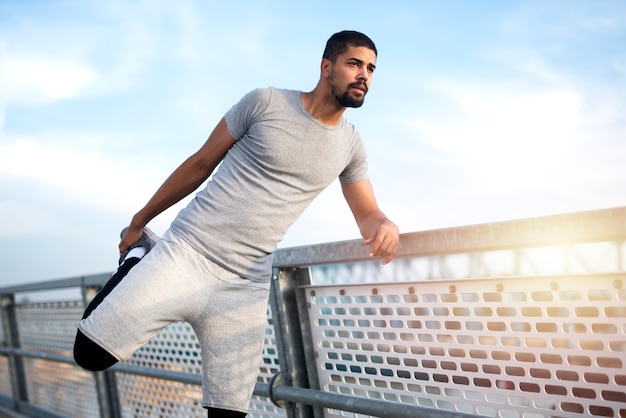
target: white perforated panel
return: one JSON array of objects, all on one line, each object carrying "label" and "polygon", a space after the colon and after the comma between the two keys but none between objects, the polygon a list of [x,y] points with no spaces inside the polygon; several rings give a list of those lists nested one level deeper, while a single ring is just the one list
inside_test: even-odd
[{"label": "white perforated panel", "polygon": [[[320,386],[326,391],[486,416],[519,417],[626,416],[626,278],[622,275],[518,278],[336,286],[312,286],[307,289],[312,330],[316,346]],[[341,411],[326,411],[327,416],[355,416]]]},{"label": "white perforated panel", "polygon": [[67,417],[94,418],[100,417],[95,385],[92,374],[81,369],[74,365],[37,359],[28,358],[24,360],[25,371],[28,377],[28,394],[30,403],[52,410]]},{"label": "white perforated panel", "polygon": [[199,386],[146,377],[116,373],[122,412],[122,416],[127,418],[154,417],[164,418],[169,417],[195,417],[199,418],[206,417],[206,411],[201,408],[201,391]]},{"label": "white perforated panel", "polygon": [[75,301],[69,302],[45,302],[19,305],[17,311],[19,326],[20,343],[22,349],[62,355],[72,356],[74,338],[76,334],[77,325],[83,313],[82,303]]},{"label": "white perforated panel", "polygon": [[[30,403],[52,410],[69,417],[92,417],[96,418],[100,416],[93,375],[72,364],[29,358],[24,358],[24,365],[27,378],[28,395]],[[18,306],[17,313],[20,329],[20,339],[21,349],[71,357],[76,328],[83,311],[82,303],[74,301],[72,302],[55,302],[24,304]]]},{"label": "white perforated panel", "polygon": [[[121,373],[116,373],[118,389],[123,417],[199,417],[206,417],[206,412],[201,405],[201,386]],[[190,325],[179,321],[167,327],[147,344],[136,351],[126,364],[172,371],[202,374],[201,365],[200,347]]]}]

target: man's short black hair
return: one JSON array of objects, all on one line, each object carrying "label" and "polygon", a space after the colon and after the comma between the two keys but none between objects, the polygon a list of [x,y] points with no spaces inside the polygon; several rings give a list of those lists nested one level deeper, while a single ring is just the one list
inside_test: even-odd
[{"label": "man's short black hair", "polygon": [[335,62],[336,58],[347,51],[350,46],[355,47],[366,47],[372,50],[377,56],[377,50],[373,41],[368,36],[356,31],[345,30],[334,34],[328,40],[322,57],[331,61],[331,62]]}]

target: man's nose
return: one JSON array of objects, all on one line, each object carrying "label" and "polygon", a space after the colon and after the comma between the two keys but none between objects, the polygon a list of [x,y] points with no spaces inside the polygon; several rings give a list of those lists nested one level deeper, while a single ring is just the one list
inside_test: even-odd
[{"label": "man's nose", "polygon": [[368,81],[371,75],[370,74],[367,68],[368,67],[362,66],[359,71],[357,76],[359,80]]}]

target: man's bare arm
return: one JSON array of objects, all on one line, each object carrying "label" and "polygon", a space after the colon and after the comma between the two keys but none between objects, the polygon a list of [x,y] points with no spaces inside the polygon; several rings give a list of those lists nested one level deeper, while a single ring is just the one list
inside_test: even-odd
[{"label": "man's bare arm", "polygon": [[181,164],[164,182],[144,207],[134,215],[127,231],[119,245],[120,252],[124,251],[140,239],[142,231],[149,221],[194,191],[209,177],[220,162],[228,150],[235,142],[228,130],[225,120],[222,118],[202,147]]},{"label": "man's bare arm", "polygon": [[364,240],[364,244],[370,246],[370,256],[382,258],[385,265],[393,259],[399,246],[399,234],[398,227],[386,217],[377,204],[372,186],[369,180],[359,182],[342,184],[342,190],[345,198],[353,214]]}]

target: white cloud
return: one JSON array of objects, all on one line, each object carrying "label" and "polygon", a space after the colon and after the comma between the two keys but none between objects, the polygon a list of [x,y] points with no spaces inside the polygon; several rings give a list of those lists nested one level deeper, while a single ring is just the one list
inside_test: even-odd
[{"label": "white cloud", "polygon": [[565,176],[570,175],[572,151],[577,145],[579,138],[578,132],[583,118],[581,111],[584,101],[583,96],[575,90],[561,89],[552,89],[529,91],[506,84],[479,82],[470,83],[447,79],[431,84],[444,99],[451,113],[457,115],[452,122],[445,120],[447,114],[438,110],[409,122],[416,136],[428,142],[431,147],[450,154],[454,158],[463,161],[476,181],[487,189],[500,190],[505,189],[512,190],[539,187],[548,182],[562,182]]},{"label": "white cloud", "polygon": [[[35,187],[55,190],[83,205],[94,206],[114,214],[134,209],[145,203],[148,191],[154,191],[157,185],[165,178],[163,172],[153,168],[162,165],[151,156],[154,165],[146,164],[147,155],[143,155],[109,158],[97,151],[81,149],[76,146],[63,145],[62,140],[51,138],[46,142],[31,138],[11,138],[0,144],[0,177],[28,181]],[[70,143],[81,143],[79,138],[64,138]]]},{"label": "white cloud", "polygon": [[33,17],[8,21],[0,34],[0,103],[47,103],[59,100],[75,99],[88,94],[100,94],[132,88],[167,45],[167,41],[173,35],[160,30],[164,18],[173,12],[150,1],[132,5],[125,2],[109,2],[96,5],[91,11],[97,18],[90,22],[79,17],[72,18],[70,13],[48,21]]},{"label": "white cloud", "polygon": [[2,53],[1,61],[3,62],[1,73],[0,89],[4,91],[5,101],[11,103],[41,103],[74,98],[91,86],[98,82],[99,76],[95,70],[81,63],[58,60],[52,57],[38,57],[26,55],[18,56]]},{"label": "white cloud", "polygon": [[[392,202],[399,207],[397,220],[415,230],[434,224],[438,227],[476,223],[618,206],[626,204],[623,191],[626,186],[626,165],[620,163],[621,156],[626,155],[626,125],[623,120],[626,104],[613,83],[596,79],[574,78],[537,60],[524,71],[511,73],[505,78],[493,79],[470,77],[435,77],[421,80],[416,96],[425,97],[429,103],[402,115],[401,121],[409,130],[408,136],[417,139],[422,152],[430,156],[430,177],[444,192],[430,191],[421,202]],[[411,146],[403,145],[405,151]]]}]

